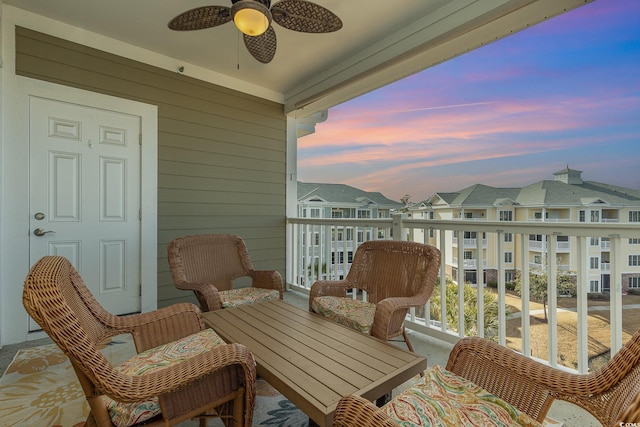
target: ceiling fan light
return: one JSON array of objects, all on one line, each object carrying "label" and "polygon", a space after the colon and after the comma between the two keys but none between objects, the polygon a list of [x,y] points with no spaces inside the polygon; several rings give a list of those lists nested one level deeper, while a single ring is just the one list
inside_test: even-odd
[{"label": "ceiling fan light", "polygon": [[271,14],[266,6],[254,0],[240,0],[232,5],[231,10],[231,15],[237,28],[243,33],[250,36],[258,36],[264,33],[268,28],[271,22]]}]

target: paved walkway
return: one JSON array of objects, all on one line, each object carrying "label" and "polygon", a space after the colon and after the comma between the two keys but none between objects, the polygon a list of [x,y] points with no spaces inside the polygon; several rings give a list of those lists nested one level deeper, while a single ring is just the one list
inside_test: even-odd
[{"label": "paved walkway", "polygon": [[[589,306],[587,311],[609,311],[611,306],[604,305],[599,306]],[[557,313],[570,312],[577,312],[577,307],[566,308],[558,307],[556,311]],[[622,306],[622,310],[636,309],[640,309],[640,304],[628,304]],[[512,313],[507,316],[507,320],[518,318],[521,318],[521,312],[515,312],[517,313]],[[529,315],[544,314],[544,309],[537,309],[533,310],[529,310]]]}]

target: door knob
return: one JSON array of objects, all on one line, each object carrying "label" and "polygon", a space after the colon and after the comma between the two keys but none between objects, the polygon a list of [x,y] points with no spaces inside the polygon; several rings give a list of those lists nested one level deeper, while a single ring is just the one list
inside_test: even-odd
[{"label": "door knob", "polygon": [[43,236],[48,233],[56,233],[53,231],[46,231],[42,228],[36,228],[33,233],[36,236]]}]

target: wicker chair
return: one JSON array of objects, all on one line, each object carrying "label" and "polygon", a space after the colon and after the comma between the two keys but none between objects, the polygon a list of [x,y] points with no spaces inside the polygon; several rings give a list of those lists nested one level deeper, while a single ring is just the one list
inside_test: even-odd
[{"label": "wicker chair", "polygon": [[[159,413],[144,425],[173,425],[191,418],[200,417],[202,426],[206,425],[206,416],[220,417],[227,426],[251,426],[256,392],[255,362],[251,353],[241,344],[223,344],[211,329],[205,329],[199,308],[193,304],[183,303],[146,313],[126,316],[115,316],[104,310],[90,292],[77,272],[66,258],[47,255],[34,264],[26,278],[23,293],[23,303],[28,312],[70,359],[90,407],[86,427],[122,425],[109,410],[107,405],[117,410],[135,407],[137,403],[144,402],[148,411],[152,413],[151,406]],[[126,333],[132,335],[138,355],[116,367],[112,366],[97,347],[106,338]],[[139,365],[155,356],[153,369]],[[135,367],[142,368],[137,374],[126,371],[123,366]],[[180,353],[181,347],[175,343],[183,343],[186,350]],[[159,367],[160,354],[164,365]]]},{"label": "wicker chair", "polygon": [[[414,351],[404,328],[404,320],[410,308],[422,306],[428,301],[434,288],[440,265],[440,251],[435,247],[414,242],[385,240],[363,242],[357,249],[350,269],[345,279],[337,281],[319,280],[312,285],[309,300],[309,310],[322,315],[332,320],[386,341],[402,335],[409,349]],[[366,291],[367,301],[347,297],[347,292],[353,289]]]},{"label": "wicker chair", "polygon": [[[244,242],[239,236],[224,234],[204,234],[181,237],[173,240],[168,244],[168,259],[172,276],[176,287],[183,290],[193,290],[204,312],[260,301],[279,298],[283,300],[283,282],[279,272],[268,270],[255,271]],[[241,277],[251,278],[251,288],[233,289],[233,281]]]},{"label": "wicker chair", "polygon": [[[454,347],[449,357],[446,370],[470,381],[503,400],[539,422],[544,420],[552,403],[556,399],[568,401],[581,407],[590,413],[604,426],[618,426],[624,423],[640,422],[640,329],[609,362],[597,371],[584,375],[568,373],[542,364],[488,340],[474,337],[460,340]],[[384,408],[378,408],[368,401],[358,396],[347,396],[339,402],[334,421],[336,427],[356,426],[361,427],[373,426],[394,427],[399,426],[387,414]],[[388,404],[393,404],[397,397]]]}]

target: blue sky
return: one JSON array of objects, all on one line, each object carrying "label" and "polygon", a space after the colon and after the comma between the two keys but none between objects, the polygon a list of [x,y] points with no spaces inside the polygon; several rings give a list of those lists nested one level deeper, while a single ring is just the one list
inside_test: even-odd
[{"label": "blue sky", "polygon": [[582,170],[584,179],[640,189],[640,0],[597,0],[582,7],[452,60],[330,109],[328,121],[316,125],[316,133],[298,140],[298,180],[305,182],[345,183],[368,191],[379,191],[394,201],[409,193],[413,202],[425,199],[436,192],[454,191],[478,183],[501,187],[517,187],[553,177],[553,173],[567,167]]}]

